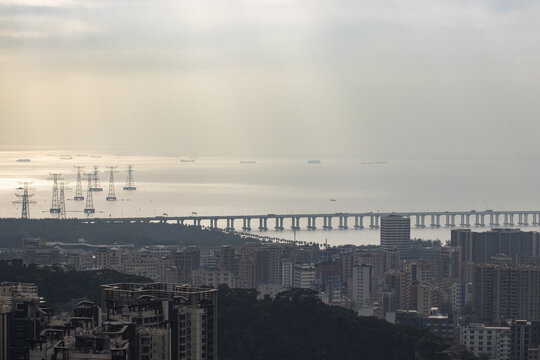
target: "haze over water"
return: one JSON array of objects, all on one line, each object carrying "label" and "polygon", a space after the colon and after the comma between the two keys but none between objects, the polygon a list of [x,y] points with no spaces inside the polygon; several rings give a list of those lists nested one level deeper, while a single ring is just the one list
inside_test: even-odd
[{"label": "haze over water", "polygon": [[[82,218],[85,201],[74,202],[76,180],[75,165],[85,166],[85,171],[92,171],[94,165],[99,166],[102,192],[94,192],[95,217],[125,217],[167,215],[172,216],[188,216],[195,212],[199,215],[365,212],[472,210],[538,210],[540,171],[532,160],[508,161],[394,161],[387,159],[320,159],[322,164],[307,164],[307,158],[280,159],[268,158],[161,156],[146,156],[103,154],[44,150],[46,151],[0,151],[0,217],[20,217],[20,205],[11,204],[20,181],[31,181],[36,204],[31,205],[31,218],[51,218],[49,211],[53,186],[48,173],[60,172],[68,183],[66,193],[66,205],[68,216]],[[376,244],[379,240],[379,230],[367,230],[297,231],[296,240],[320,242],[327,240],[331,244]],[[412,237],[447,240],[450,232],[447,228],[417,230],[412,228]],[[104,166],[118,166],[115,176],[117,202],[106,202],[109,176]],[[137,191],[129,192],[121,190],[125,184],[128,164],[134,165]],[[268,231],[266,235],[293,239],[292,231],[275,232]],[[86,198],[87,178],[83,177],[83,194]],[[29,163],[15,161],[22,158],[32,159]],[[275,224],[269,219],[268,227],[272,229]],[[252,220],[252,228],[257,229],[258,223]],[[236,221],[237,230],[241,229],[241,221]],[[71,159],[60,159],[61,155],[69,155]],[[241,163],[241,161],[257,161],[254,163]],[[195,161],[182,163],[182,159]],[[318,228],[323,225],[319,219]]]}]

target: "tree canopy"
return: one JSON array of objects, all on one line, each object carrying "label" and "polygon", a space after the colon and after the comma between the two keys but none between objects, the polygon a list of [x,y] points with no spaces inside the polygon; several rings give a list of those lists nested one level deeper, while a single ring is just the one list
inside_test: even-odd
[{"label": "tree canopy", "polygon": [[260,360],[281,359],[309,359],[313,360],[334,359],[415,359],[415,355],[422,355],[426,358],[434,358],[434,354],[446,348],[446,344],[440,339],[427,331],[400,325],[393,325],[385,321],[370,317],[359,317],[352,311],[339,307],[326,305],[319,300],[315,292],[304,289],[292,289],[277,295],[275,299],[257,300],[256,290],[230,289],[222,285],[219,294],[219,340],[220,358],[224,360],[256,359]]}]

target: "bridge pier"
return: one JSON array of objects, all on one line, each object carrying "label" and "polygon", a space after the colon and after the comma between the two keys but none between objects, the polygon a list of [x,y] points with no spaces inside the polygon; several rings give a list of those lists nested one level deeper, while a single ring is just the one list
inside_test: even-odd
[{"label": "bridge pier", "polygon": [[362,229],[364,228],[363,223],[363,216],[355,216],[355,229]]},{"label": "bridge pier", "polygon": [[347,225],[348,219],[348,217],[346,216],[340,216],[339,219],[339,229],[348,229],[348,223]]},{"label": "bridge pier", "polygon": [[421,215],[416,215],[416,221],[415,226],[418,228],[425,228],[425,214],[419,214]]},{"label": "bridge pier", "polygon": [[265,231],[268,230],[267,225],[267,217],[260,217],[259,220],[259,225],[258,229],[261,231]]},{"label": "bridge pier", "polygon": [[226,231],[234,231],[234,218],[227,218],[227,224]]},{"label": "bridge pier", "polygon": [[475,216],[475,223],[474,225],[478,227],[482,227],[485,226],[485,214],[481,213],[476,213]]},{"label": "bridge pier", "polygon": [[431,214],[431,222],[430,226],[433,227],[437,228],[440,227],[440,215],[436,214]]},{"label": "bridge pier", "polygon": [[518,225],[527,226],[528,226],[528,213],[519,213],[518,216],[519,216]]},{"label": "bridge pier", "polygon": [[242,229],[245,231],[249,231],[251,230],[250,221],[251,223],[251,218],[243,218],[243,225]]},{"label": "bridge pier", "polygon": [[332,217],[330,216],[325,216],[324,219],[324,223],[323,228],[328,230],[332,229]]},{"label": "bridge pier", "polygon": [[310,230],[316,230],[316,217],[312,216],[307,218],[308,222],[307,229]]},{"label": "bridge pier", "polygon": [[370,218],[370,228],[373,229],[378,229],[379,227],[379,216],[377,215],[371,215]]},{"label": "bridge pier", "polygon": [[532,214],[532,225],[537,225],[539,224],[537,219],[537,215],[539,214],[533,213]]},{"label": "bridge pier", "polygon": [[514,226],[514,214],[512,213],[505,213],[504,216],[504,225],[507,226]]},{"label": "bridge pier", "polygon": [[291,217],[291,224],[292,222],[291,229],[294,230],[300,230],[299,221],[300,223],[300,218],[298,217]]},{"label": "bridge pier", "polygon": [[461,214],[461,222],[460,226],[465,227],[470,227],[470,214]]}]

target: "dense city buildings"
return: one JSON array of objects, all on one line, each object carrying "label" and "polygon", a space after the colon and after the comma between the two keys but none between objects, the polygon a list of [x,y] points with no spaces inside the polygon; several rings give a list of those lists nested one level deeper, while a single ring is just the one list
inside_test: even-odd
[{"label": "dense city buildings", "polygon": [[170,360],[193,359],[217,359],[217,289],[198,289],[185,284],[157,283],[121,283],[102,286],[102,307],[90,301],[81,301],[75,304],[71,312],[55,314],[52,309],[43,307],[41,299],[37,297],[37,290],[33,284],[1,283],[0,288],[0,346],[0,360],[57,360],[64,359],[112,360],[151,359]]},{"label": "dense city buildings", "polygon": [[[48,243],[41,239],[27,239],[24,251],[27,262],[38,261],[42,264],[55,261],[61,266],[78,270],[109,269],[149,278],[158,283],[180,283],[174,292],[193,287],[217,288],[222,284],[232,288],[257,289],[260,298],[272,297],[289,288],[314,289],[323,302],[352,309],[362,316],[373,316],[395,323],[404,323],[430,331],[448,342],[463,345],[476,355],[497,359],[533,359],[538,352],[537,322],[540,318],[540,278],[539,233],[514,229],[493,229],[478,233],[467,229],[452,229],[450,242],[410,240],[410,219],[395,215],[381,218],[381,246],[360,247],[350,245],[331,247],[309,244],[250,242],[235,246],[225,245],[218,248],[201,249],[196,246],[144,246],[138,249],[128,246],[68,246]],[[122,319],[131,319],[136,325],[155,324],[152,316],[199,316],[209,309],[179,310],[176,300],[158,300],[158,290],[142,289],[123,289],[117,294],[141,291],[137,301],[130,295],[131,306],[117,306],[114,314],[109,311],[110,305],[103,304],[104,318],[102,326],[112,331],[114,324]],[[167,338],[167,328],[152,325],[143,329],[135,328],[133,344],[152,344],[156,347],[179,345]],[[195,356],[212,354],[210,346],[201,346]],[[198,339],[185,340],[182,344],[201,344]],[[150,311],[148,320],[136,314]],[[115,355],[125,350],[115,349]]]}]

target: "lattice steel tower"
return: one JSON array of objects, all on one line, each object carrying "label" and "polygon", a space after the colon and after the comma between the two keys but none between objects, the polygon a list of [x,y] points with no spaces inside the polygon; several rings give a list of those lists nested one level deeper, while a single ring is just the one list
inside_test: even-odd
[{"label": "lattice steel tower", "polygon": [[136,190],[136,188],[134,184],[133,171],[134,173],[133,166],[134,165],[128,165],[128,174],[126,184],[127,185],[123,187],[123,190],[132,191]]},{"label": "lattice steel tower", "polygon": [[95,213],[94,205],[93,204],[92,183],[93,177],[93,173],[87,173],[88,181],[87,193],[86,200],[86,205],[84,211],[85,214],[89,215]]},{"label": "lattice steel tower", "polygon": [[22,191],[22,194],[14,194],[20,199],[12,202],[15,204],[20,204],[22,205],[21,212],[21,218],[24,219],[28,219],[30,216],[30,206],[28,206],[32,203],[36,203],[37,202],[33,201],[29,199],[35,194],[29,194],[28,182],[26,182],[22,183],[23,186],[17,188],[17,190]]},{"label": "lattice steel tower", "polygon": [[59,196],[58,187],[58,180],[62,180],[61,175],[60,173],[51,173],[50,175],[52,176],[53,184],[52,199],[51,204],[50,213],[55,214],[59,214],[60,212]]},{"label": "lattice steel tower", "polygon": [[93,186],[91,186],[91,191],[100,192],[104,190],[100,187],[99,175],[98,166],[94,166],[94,171],[92,175],[93,176],[92,181],[93,179]]},{"label": "lattice steel tower", "polygon": [[81,175],[81,171],[83,168],[83,166],[74,166],[75,169],[77,169],[77,174],[76,193],[74,199],[76,201],[82,201],[84,200],[84,196],[82,194],[82,186]]},{"label": "lattice steel tower", "polygon": [[114,168],[115,170],[116,166],[107,166],[107,167],[109,170],[109,186],[108,195],[106,198],[107,201],[116,201],[117,199],[115,195],[114,180]]},{"label": "lattice steel tower", "polygon": [[61,219],[66,219],[66,215],[65,196],[65,189],[64,182],[60,182],[59,185],[59,209],[58,218]]}]

